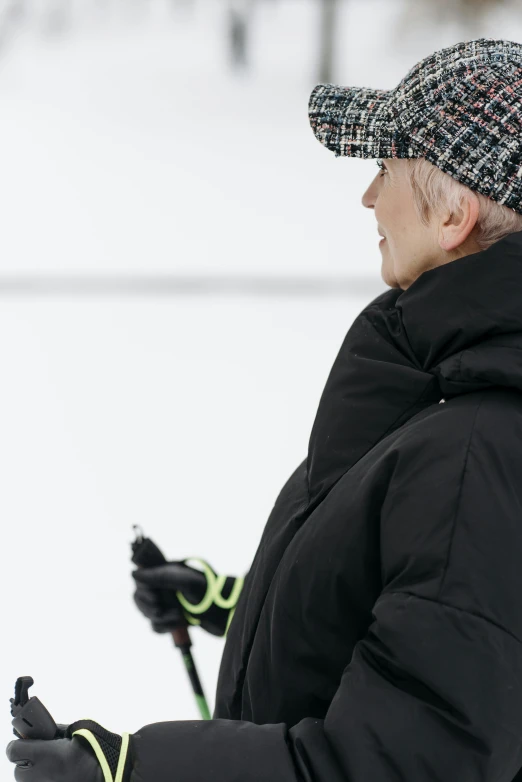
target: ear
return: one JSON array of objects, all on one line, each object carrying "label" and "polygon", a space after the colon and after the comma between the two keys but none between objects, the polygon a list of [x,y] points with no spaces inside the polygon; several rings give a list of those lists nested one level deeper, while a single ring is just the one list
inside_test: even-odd
[{"label": "ear", "polygon": [[439,244],[442,249],[448,252],[456,249],[466,242],[477,223],[479,212],[479,200],[475,193],[470,191],[463,194],[459,210],[453,214],[446,214],[439,226]]}]

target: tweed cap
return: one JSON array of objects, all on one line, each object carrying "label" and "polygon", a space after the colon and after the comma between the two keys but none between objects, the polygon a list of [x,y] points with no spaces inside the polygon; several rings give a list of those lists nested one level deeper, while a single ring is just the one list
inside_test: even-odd
[{"label": "tweed cap", "polygon": [[522,45],[509,40],[479,39],[460,43],[437,52],[415,65],[394,90],[381,90],[321,84],[314,88],[309,102],[309,119],[316,138],[337,156],[368,158],[424,158],[469,188],[522,213]]}]

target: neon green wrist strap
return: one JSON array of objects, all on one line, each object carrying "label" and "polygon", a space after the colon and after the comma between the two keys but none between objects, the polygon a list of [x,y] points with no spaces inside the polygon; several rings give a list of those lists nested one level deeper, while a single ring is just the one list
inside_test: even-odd
[{"label": "neon green wrist strap", "polygon": [[88,741],[92,748],[101,767],[104,778],[104,782],[122,782],[126,762],[129,749],[129,745],[130,733],[122,733],[122,741],[115,776],[113,777],[106,753],[103,749],[99,739],[92,730],[83,728],[77,730],[72,733],[73,736],[80,735]]},{"label": "neon green wrist strap", "polygon": [[[195,557],[191,557],[182,561],[185,563],[192,561],[198,562],[202,565],[207,584],[207,590],[203,598],[199,604],[193,604],[188,601],[179,590],[175,593],[180,603],[185,610],[194,616],[205,613],[214,604],[223,609],[233,609],[236,605],[244,583],[244,578],[236,578],[231,592],[228,598],[224,598],[221,593],[228,577],[226,575],[216,576],[208,564],[202,559]],[[229,616],[229,624],[231,620]]]}]

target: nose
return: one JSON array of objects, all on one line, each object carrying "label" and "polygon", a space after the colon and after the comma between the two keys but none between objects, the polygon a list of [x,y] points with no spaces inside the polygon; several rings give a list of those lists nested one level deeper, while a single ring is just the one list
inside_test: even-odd
[{"label": "nose", "polygon": [[378,177],[375,177],[365,192],[362,197],[362,205],[366,208],[372,209],[375,208],[375,203],[377,199],[377,181]]}]

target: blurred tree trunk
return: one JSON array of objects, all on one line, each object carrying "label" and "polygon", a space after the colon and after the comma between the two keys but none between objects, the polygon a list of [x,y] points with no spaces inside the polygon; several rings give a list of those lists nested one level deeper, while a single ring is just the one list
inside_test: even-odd
[{"label": "blurred tree trunk", "polygon": [[26,14],[27,9],[27,5],[26,0],[11,0],[7,5],[6,3],[5,15],[9,20],[11,22],[17,22],[24,18]]},{"label": "blurred tree trunk", "polygon": [[62,34],[67,31],[71,23],[70,10],[70,4],[68,0],[53,0],[48,6],[44,23],[44,33],[48,35],[53,35]]},{"label": "blurred tree trunk", "polygon": [[19,26],[23,23],[27,13],[27,9],[26,0],[10,0],[5,6],[0,15],[0,50],[4,49],[16,35]]},{"label": "blurred tree trunk", "polygon": [[488,35],[486,24],[488,15],[495,10],[509,5],[511,0],[406,0],[402,12],[398,17],[396,35],[417,35],[419,27],[432,23],[439,26],[456,21],[463,32],[463,38],[468,40],[479,37],[481,33]]},{"label": "blurred tree trunk", "polygon": [[319,62],[319,71],[318,78],[321,83],[329,83],[333,81],[334,77],[335,58],[336,50],[336,35],[339,6],[339,0],[320,0],[321,5],[320,14],[321,12],[319,33],[320,37]]},{"label": "blurred tree trunk", "polygon": [[505,4],[505,0],[450,0],[444,0],[451,12],[452,6],[462,22],[474,23],[482,18],[493,9]]},{"label": "blurred tree trunk", "polygon": [[232,66],[236,69],[240,69],[248,67],[249,63],[249,38],[251,27],[253,9],[255,0],[229,0],[228,13],[228,27],[229,49]]},{"label": "blurred tree trunk", "polygon": [[170,0],[170,5],[174,11],[186,14],[193,13],[195,9],[195,4],[194,0]]}]

